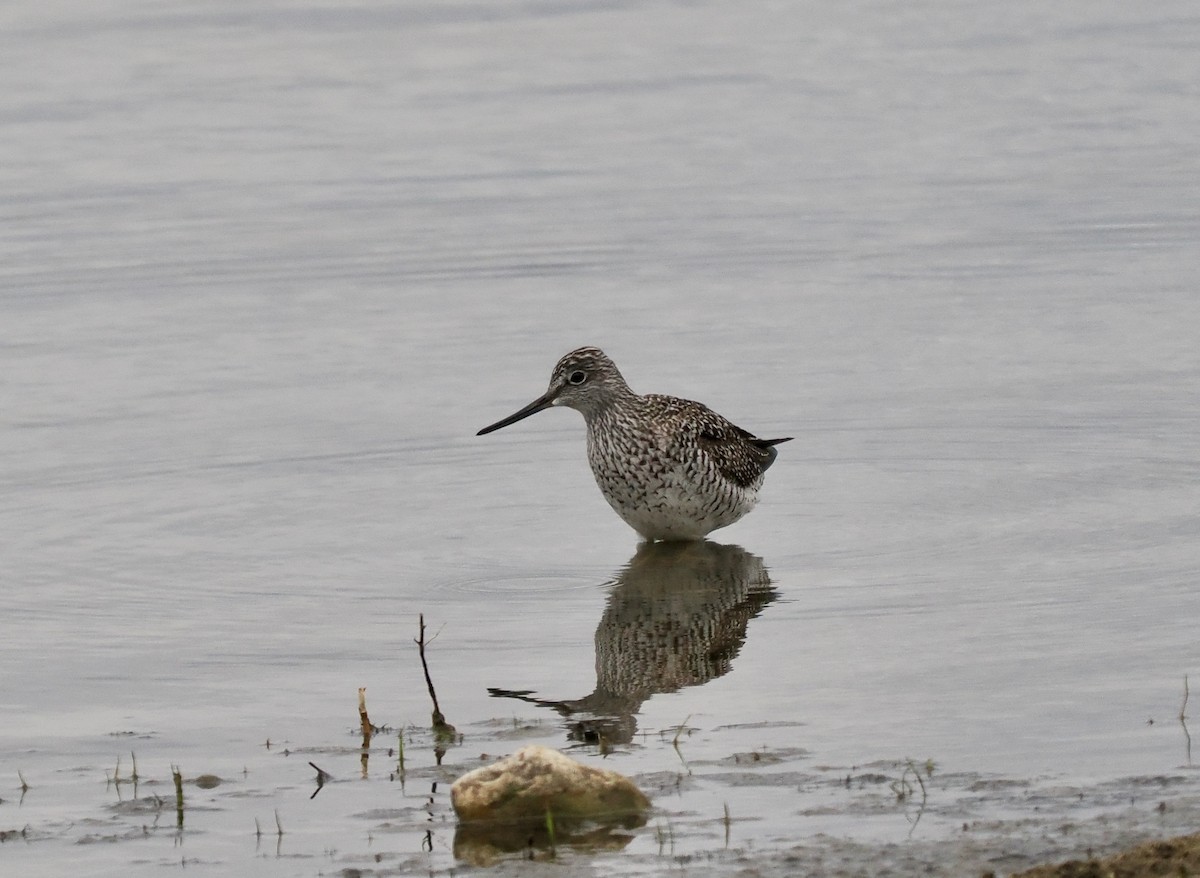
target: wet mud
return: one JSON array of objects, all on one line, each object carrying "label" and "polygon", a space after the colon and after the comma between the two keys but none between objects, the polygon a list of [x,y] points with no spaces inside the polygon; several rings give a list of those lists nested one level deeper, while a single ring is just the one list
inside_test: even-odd
[{"label": "wet mud", "polygon": [[[807,750],[784,742],[798,733],[796,724],[755,725],[754,735],[779,739],[777,746],[730,750],[725,756],[689,760],[687,734],[646,733],[599,761],[597,747],[577,746],[571,755],[621,770],[635,762],[669,762],[670,769],[630,774],[655,805],[647,821],[616,826],[574,827],[492,838],[477,825],[465,830],[454,818],[447,793],[453,779],[531,740],[563,735],[572,725],[495,719],[464,727],[463,741],[447,750],[425,730],[405,729],[405,760],[401,768],[394,735],[378,735],[368,750],[352,746],[263,748],[242,772],[208,771],[183,778],[183,808],[179,808],[172,776],[139,757],[140,777],[99,778],[104,769],[67,771],[49,788],[31,785],[21,800],[0,801],[0,857],[17,854],[16,862],[65,862],[82,848],[92,848],[91,863],[135,874],[181,863],[240,868],[253,861],[260,874],[366,875],[455,874],[590,876],[594,874],[752,876],[1123,876],[1196,874],[1200,823],[1200,772],[1190,767],[1158,776],[1120,778],[1083,785],[1045,777],[1015,777],[941,770],[932,762],[885,760],[854,766],[820,765]],[[709,731],[736,740],[747,730],[729,727]],[[45,808],[37,800],[50,795],[58,801]]]}]

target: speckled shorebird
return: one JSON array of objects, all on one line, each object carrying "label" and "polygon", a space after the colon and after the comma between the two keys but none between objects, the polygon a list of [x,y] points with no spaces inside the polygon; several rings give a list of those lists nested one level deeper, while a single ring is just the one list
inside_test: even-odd
[{"label": "speckled shorebird", "polygon": [[695,540],[739,520],[756,505],[764,474],[778,456],[774,446],[793,438],[758,439],[700,403],[659,394],[638,395],[631,390],[612,360],[596,347],[582,347],[567,354],[555,365],[547,392],[513,414],[479,431],[478,436],[503,428],[551,406],[566,406],[581,411],[587,426],[588,459],[602,494],[619,516],[647,540]]}]

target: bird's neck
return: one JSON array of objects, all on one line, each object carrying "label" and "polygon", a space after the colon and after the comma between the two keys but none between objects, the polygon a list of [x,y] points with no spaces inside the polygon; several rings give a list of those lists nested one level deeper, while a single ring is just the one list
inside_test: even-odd
[{"label": "bird's neck", "polygon": [[631,391],[628,387],[623,387],[609,396],[600,404],[581,411],[589,427],[607,422],[617,423],[637,418],[641,413],[645,404],[645,398]]}]

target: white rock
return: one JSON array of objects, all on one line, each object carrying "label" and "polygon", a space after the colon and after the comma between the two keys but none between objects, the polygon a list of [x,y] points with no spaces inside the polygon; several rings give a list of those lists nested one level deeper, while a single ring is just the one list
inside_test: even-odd
[{"label": "white rock", "polygon": [[649,800],[629,779],[616,772],[587,766],[547,747],[530,745],[490,765],[474,770],[459,778],[451,787],[451,801],[460,821],[494,820],[529,820],[544,821],[548,811],[556,823],[574,820],[605,821],[639,815],[650,808]]}]

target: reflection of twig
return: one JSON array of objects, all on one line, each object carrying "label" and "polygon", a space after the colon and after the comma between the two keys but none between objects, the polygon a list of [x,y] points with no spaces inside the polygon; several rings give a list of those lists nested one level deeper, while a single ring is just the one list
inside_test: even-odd
[{"label": "reflection of twig", "polygon": [[669,853],[673,858],[675,850],[675,839],[672,825],[668,822],[665,829],[661,823],[656,825],[655,830],[655,835],[659,850],[658,851],[660,858],[663,854],[664,849],[669,843]]},{"label": "reflection of twig", "polygon": [[1192,757],[1191,752],[1192,744],[1190,735],[1186,721],[1186,709],[1189,698],[1188,676],[1184,675],[1184,692],[1179,714],[1179,720],[1185,736],[1186,746],[1186,760],[1189,767],[1192,765]]},{"label": "reflection of twig", "polygon": [[332,775],[322,769],[314,763],[309,760],[309,764],[316,772],[316,788],[310,797],[312,800],[321,791],[326,781],[332,779]]},{"label": "reflection of twig", "polygon": [[[896,795],[898,801],[905,802],[912,798],[915,791],[908,778],[910,774],[914,778],[921,793],[921,800],[917,807],[916,816],[910,818],[906,810],[906,818],[911,823],[909,836],[911,836],[924,813],[927,801],[927,791],[918,768],[911,759],[907,759],[904,769],[899,779],[891,784],[891,788]],[[932,775],[932,761],[927,761],[926,768]]]}]

